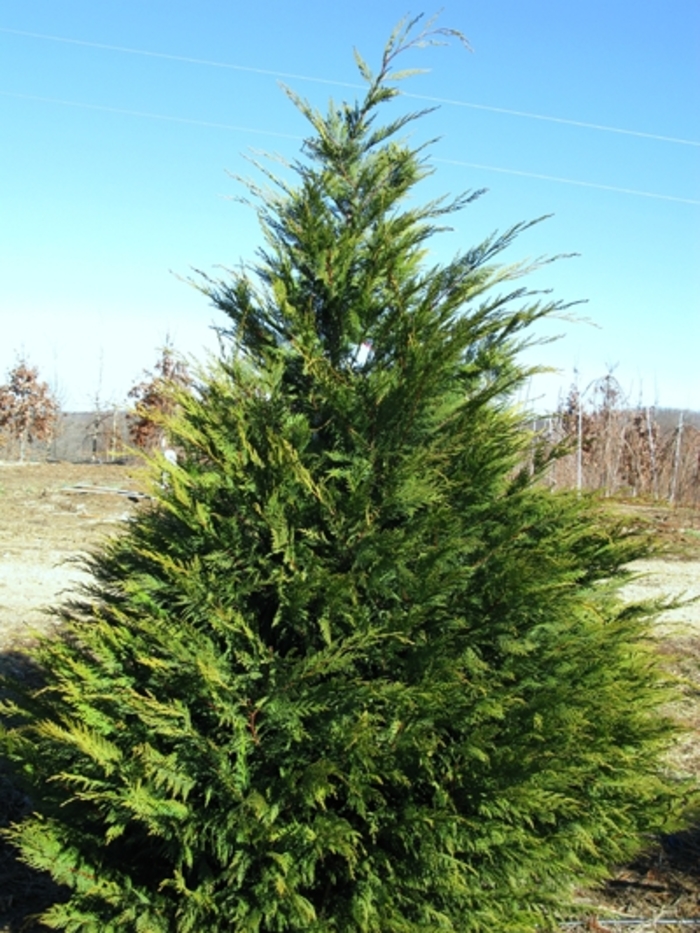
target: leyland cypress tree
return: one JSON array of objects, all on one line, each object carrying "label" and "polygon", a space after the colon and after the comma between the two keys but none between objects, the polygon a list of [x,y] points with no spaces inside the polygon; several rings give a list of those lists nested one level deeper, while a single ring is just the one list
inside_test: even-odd
[{"label": "leyland cypress tree", "polygon": [[376,75],[358,58],[367,89],[363,100],[320,112],[291,95],[313,128],[291,182],[269,175],[270,189],[256,191],[265,245],[255,264],[202,287],[228,318],[223,350],[194,393],[181,393],[167,433],[181,453],[178,465],[156,460],[155,502],[90,561],[95,583],[65,613],[63,634],[36,649],[42,688],[9,686],[3,747],[30,787],[37,811],[11,832],[25,859],[67,887],[67,899],[43,915],[50,928],[74,931],[398,933],[413,931],[526,931],[545,926],[564,908],[572,886],[600,878],[609,864],[629,855],[673,813],[676,790],[659,765],[670,727],[656,711],[663,692],[643,610],[622,608],[612,584],[642,545],[611,525],[587,499],[553,494],[536,483],[546,458],[527,471],[521,466],[533,442],[511,400],[527,372],[517,357],[532,324],[561,307],[529,293],[519,282],[524,267],[499,264],[499,255],[528,224],[487,239],[444,265],[431,264],[427,247],[448,214],[467,207],[472,195],[420,205],[411,195],[430,170],[423,151],[400,138],[413,114],[380,124],[379,113],[396,95],[395,56],[436,34],[408,24],[393,34]]}]

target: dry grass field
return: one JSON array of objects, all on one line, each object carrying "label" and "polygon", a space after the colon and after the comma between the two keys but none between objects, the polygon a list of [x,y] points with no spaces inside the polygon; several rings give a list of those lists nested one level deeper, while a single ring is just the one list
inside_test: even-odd
[{"label": "dry grass field", "polygon": [[[117,530],[140,504],[126,493],[139,491],[137,468],[120,465],[30,464],[0,464],[0,671],[22,668],[18,650],[29,643],[37,631],[50,632],[56,623],[45,608],[57,604],[64,594],[79,583],[84,574],[74,559]],[[650,845],[649,852],[635,864],[621,867],[602,891],[581,893],[590,908],[591,920],[574,928],[581,930],[700,930],[700,827]],[[658,531],[669,553],[637,568],[643,575],[631,582],[626,591],[632,599],[661,594],[700,596],[700,514],[696,511],[673,511],[655,506],[621,505],[634,521],[646,523]],[[688,680],[685,695],[676,712],[689,727],[688,737],[675,749],[672,766],[700,773],[700,602],[666,613],[658,622],[659,646],[671,665]],[[16,861],[8,847],[0,847],[0,933],[16,933],[41,929],[23,921],[51,897],[51,886]],[[0,825],[20,816],[27,803],[0,770]],[[630,924],[631,919],[655,918],[665,924]]]}]

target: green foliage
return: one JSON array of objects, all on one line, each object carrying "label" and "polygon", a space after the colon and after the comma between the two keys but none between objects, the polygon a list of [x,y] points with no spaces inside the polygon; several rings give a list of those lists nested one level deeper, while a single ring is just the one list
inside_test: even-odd
[{"label": "green foliage", "polygon": [[3,747],[30,787],[38,812],[11,832],[25,859],[65,885],[70,895],[42,918],[51,929],[90,931],[405,933],[416,931],[525,931],[548,925],[574,885],[595,879],[674,815],[678,792],[659,764],[672,728],[656,711],[666,692],[647,634],[647,613],[620,607],[613,583],[644,546],[609,524],[587,499],[549,493],[518,467],[532,442],[510,400],[526,373],[516,360],[529,326],[558,309],[511,283],[525,270],[496,262],[525,224],[488,240],[444,266],[429,266],[427,245],[445,216],[469,203],[473,195],[416,207],[408,196],[429,171],[420,152],[396,138],[411,116],[379,127],[376,109],[397,95],[389,73],[399,52],[434,36],[430,29],[411,39],[410,26],[392,36],[376,78],[359,62],[369,88],[361,104],[331,106],[327,117],[296,100],[314,128],[293,185],[273,179],[258,208],[266,245],[255,266],[203,287],[230,322],[225,350],[194,392],[182,392],[168,435],[181,454],[177,465],[154,456],[154,477],[169,475],[154,504],[90,562],[95,583],[66,613],[64,634],[35,651],[45,679],[39,691],[9,685]]}]

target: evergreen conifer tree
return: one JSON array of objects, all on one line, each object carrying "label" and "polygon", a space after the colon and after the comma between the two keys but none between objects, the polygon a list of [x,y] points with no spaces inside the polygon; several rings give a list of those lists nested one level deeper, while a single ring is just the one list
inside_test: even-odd
[{"label": "evergreen conifer tree", "polygon": [[396,55],[441,33],[430,28],[414,36],[415,21],[394,32],[376,76],[358,59],[368,92],[358,104],[332,105],[325,116],[292,95],[313,128],[292,184],[271,176],[258,208],[266,244],[256,264],[204,289],[229,320],[227,347],[193,392],[182,392],[167,432],[181,454],[176,465],[154,455],[154,503],[89,561],[95,583],[67,609],[63,635],[36,648],[43,686],[6,685],[3,748],[31,791],[37,811],[10,832],[25,859],[67,887],[66,899],[42,915],[49,928],[69,931],[391,933],[422,931],[523,931],[545,928],[565,908],[572,886],[602,877],[609,863],[627,857],[675,812],[677,791],[659,764],[672,727],[657,713],[664,683],[648,639],[648,613],[620,607],[612,583],[644,545],[616,528],[584,497],[553,494],[536,483],[546,461],[520,469],[532,443],[511,396],[527,374],[517,358],[531,325],[560,308],[516,285],[524,267],[499,265],[498,256],[528,225],[517,225],[437,267],[428,263],[427,245],[447,214],[467,206],[473,195],[418,206],[408,197],[430,170],[422,153],[398,136],[414,115],[378,124],[377,111],[396,96]]}]

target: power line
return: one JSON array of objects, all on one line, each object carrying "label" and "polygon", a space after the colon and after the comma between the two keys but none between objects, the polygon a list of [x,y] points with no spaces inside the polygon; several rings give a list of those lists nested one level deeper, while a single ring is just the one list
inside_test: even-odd
[{"label": "power line", "polygon": [[498,113],[536,120],[568,125],[612,133],[620,134],[689,146],[700,147],[700,141],[696,141],[646,132],[592,123],[565,118],[556,117],[511,109],[462,101],[403,92],[406,97],[439,103]]},{"label": "power line", "polygon": [[[201,120],[108,106],[0,90],[2,96],[91,110],[113,113],[141,118],[254,134],[274,136],[303,142],[304,136],[211,121]],[[686,198],[591,182],[464,161],[435,157],[435,162],[536,179],[667,201],[696,205],[700,205],[700,200]]]},{"label": "power line", "polygon": [[293,73],[198,58],[158,52],[70,38],[0,27],[1,32],[62,43],[77,45],[122,53],[182,62],[224,69],[241,71],[276,77],[342,86],[355,89],[364,89],[364,85],[357,83],[351,83]]},{"label": "power line", "polygon": [[[0,26],[0,32],[67,44],[70,44],[129,54],[252,73],[287,79],[312,82],[356,89],[365,89],[362,84],[236,64],[140,49],[8,28]],[[547,122],[574,126],[587,129],[649,139],[681,145],[700,147],[700,141],[694,140],[565,118],[447,98],[401,91],[408,98],[452,106],[456,106]]]},{"label": "power line", "polygon": [[88,103],[0,90],[0,95],[14,98],[61,105],[75,108],[93,110],[161,121],[172,122],[239,132],[272,136],[304,141],[304,137],[281,132],[210,121],[182,117]]},{"label": "power line", "polygon": [[566,178],[544,174],[486,165],[464,161],[441,158],[436,157],[433,161],[448,164],[538,179],[577,186],[597,189],[649,198],[695,205],[700,205],[700,200],[661,194],[622,187]]}]

